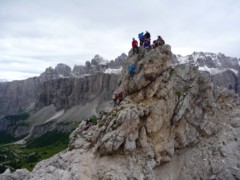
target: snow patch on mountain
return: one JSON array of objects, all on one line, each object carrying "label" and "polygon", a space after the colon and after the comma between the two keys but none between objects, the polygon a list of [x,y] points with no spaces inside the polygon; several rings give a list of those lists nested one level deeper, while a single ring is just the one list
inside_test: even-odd
[{"label": "snow patch on mountain", "polygon": [[104,73],[109,74],[120,74],[122,70],[122,66],[121,68],[115,69],[107,68]]},{"label": "snow patch on mountain", "polygon": [[210,68],[206,66],[200,67],[199,65],[198,70],[202,71],[206,71],[210,73],[211,75],[220,74],[218,73],[223,73],[225,71],[230,70],[236,75],[238,75],[238,71],[234,69],[228,68],[221,69],[217,68]]},{"label": "snow patch on mountain", "polygon": [[198,70],[202,71],[206,71],[213,75],[216,74],[221,73],[224,71],[217,68],[210,68],[206,66],[202,66],[204,67],[198,67]]},{"label": "snow patch on mountain", "polygon": [[230,70],[234,72],[236,74],[234,75],[238,75],[238,71],[234,69],[231,68],[227,68]]}]

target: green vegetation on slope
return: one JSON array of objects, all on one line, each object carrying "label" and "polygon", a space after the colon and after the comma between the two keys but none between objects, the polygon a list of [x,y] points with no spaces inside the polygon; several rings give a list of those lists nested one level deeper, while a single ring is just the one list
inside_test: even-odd
[{"label": "green vegetation on slope", "polygon": [[67,148],[69,140],[69,134],[71,133],[64,133],[54,131],[50,132],[49,132],[42,136],[38,138],[33,139],[28,142],[26,146],[16,145],[10,145],[0,146],[0,173],[4,172],[9,167],[12,171],[21,168],[27,168],[28,170],[32,170],[36,163],[44,159],[46,159],[63,150]]},{"label": "green vegetation on slope", "polygon": [[25,120],[30,116],[29,113],[23,112],[23,113],[12,115],[5,116],[5,117],[1,119],[1,120],[5,121],[11,122],[10,123],[7,130],[3,131],[0,132],[0,145],[3,144],[11,143],[23,138],[24,135],[17,138],[9,134],[9,130],[10,128],[12,133],[13,132],[18,128],[24,127],[25,129],[28,125],[23,121]]},{"label": "green vegetation on slope", "polygon": [[12,121],[19,121],[27,119],[30,115],[29,114],[24,112],[24,113],[14,115],[10,115],[3,117],[6,119]]},{"label": "green vegetation on slope", "polygon": [[5,132],[0,132],[0,144],[4,144],[8,143],[13,142],[17,139],[16,138],[10,135]]},{"label": "green vegetation on slope", "polygon": [[60,144],[68,144],[69,138],[68,140],[69,134],[70,133],[63,133],[55,131],[51,131],[38,138],[31,140],[27,143],[26,148],[37,148],[49,146],[53,144],[57,145]]}]

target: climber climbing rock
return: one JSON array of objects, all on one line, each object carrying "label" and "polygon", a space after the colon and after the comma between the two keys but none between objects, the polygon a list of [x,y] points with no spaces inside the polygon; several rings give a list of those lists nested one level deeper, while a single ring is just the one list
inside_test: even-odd
[{"label": "climber climbing rock", "polygon": [[83,126],[83,130],[85,130],[89,129],[89,128],[92,124],[92,122],[90,118],[89,118],[85,120],[85,125]]},{"label": "climber climbing rock", "polygon": [[113,102],[113,106],[116,107],[117,105],[118,96],[117,93],[114,93],[112,96]]},{"label": "climber climbing rock", "polygon": [[85,121],[85,125],[83,126],[83,130],[85,130],[89,129],[89,127],[93,126],[91,125],[96,125],[97,123],[97,117],[94,115],[91,116],[87,119]]},{"label": "climber climbing rock", "polygon": [[124,97],[124,90],[121,91],[117,94],[118,98],[118,104],[119,106]]},{"label": "climber climbing rock", "polygon": [[134,76],[134,72],[137,67],[136,65],[130,65],[129,67],[128,65],[129,75],[129,79],[133,78]]}]

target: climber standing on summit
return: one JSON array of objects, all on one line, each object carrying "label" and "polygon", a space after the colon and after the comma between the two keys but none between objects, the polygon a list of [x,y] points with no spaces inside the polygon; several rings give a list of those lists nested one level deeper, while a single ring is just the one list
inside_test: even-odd
[{"label": "climber standing on summit", "polygon": [[132,44],[133,52],[133,56],[136,52],[138,55],[139,52],[138,43],[135,39],[134,37],[133,39]]},{"label": "climber standing on summit", "polygon": [[151,45],[150,46],[151,42],[151,36],[149,32],[147,30],[145,34],[144,33],[143,42],[143,47],[147,49],[150,49]]},{"label": "climber standing on summit", "polygon": [[158,36],[158,39],[153,41],[152,47],[154,48],[158,46],[162,46],[166,43],[165,42],[161,36]]},{"label": "climber standing on summit", "polygon": [[161,36],[158,36],[158,37],[157,41],[159,46],[163,46],[165,43],[165,42]]},{"label": "climber standing on summit", "polygon": [[141,47],[143,44],[144,39],[143,41],[144,33],[142,31],[141,34],[140,32],[138,36],[140,45]]},{"label": "climber standing on summit", "polygon": [[151,37],[151,36],[149,32],[147,30],[145,34],[144,33],[143,41],[144,41],[149,39],[150,41]]}]

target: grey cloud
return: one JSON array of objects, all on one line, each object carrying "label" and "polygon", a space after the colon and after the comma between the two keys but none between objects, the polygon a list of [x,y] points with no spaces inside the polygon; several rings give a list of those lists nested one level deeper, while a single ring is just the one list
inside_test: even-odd
[{"label": "grey cloud", "polygon": [[[65,63],[71,66],[75,64],[84,64],[86,60],[90,60],[95,54],[99,54],[108,59],[114,59],[123,52],[127,53],[131,46],[131,41],[132,37],[137,38],[137,34],[148,30],[152,35],[152,41],[158,35],[162,35],[167,43],[171,45],[174,53],[182,54],[191,53],[195,51],[222,52],[229,56],[235,56],[240,57],[239,46],[240,41],[239,37],[240,27],[240,2],[236,0],[221,1],[213,0],[192,1],[188,0],[174,0],[170,1],[166,0],[133,0],[129,1],[125,0],[121,1],[104,0],[100,1],[96,0],[87,1],[73,0],[43,0],[39,1],[19,0],[12,1],[0,0],[0,63],[10,64],[13,62],[26,62],[35,66],[39,64],[39,60],[46,67],[54,65],[58,63]],[[4,59],[4,55],[9,57]]]}]

